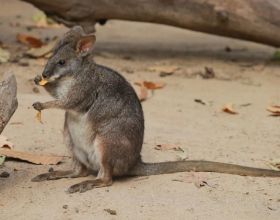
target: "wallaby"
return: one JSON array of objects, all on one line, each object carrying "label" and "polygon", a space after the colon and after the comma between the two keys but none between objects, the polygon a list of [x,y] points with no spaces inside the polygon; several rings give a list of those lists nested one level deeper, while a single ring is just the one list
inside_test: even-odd
[{"label": "wallaby", "polygon": [[200,172],[214,172],[250,176],[257,176],[280,177],[280,172],[267,169],[262,169],[209,161],[183,161],[152,163],[144,163],[141,159],[141,151],[144,134],[144,118],[141,104],[134,90],[124,77],[113,70],[95,63],[92,54],[93,48],[96,38],[94,34],[85,34],[81,26],[76,26],[66,33],[53,50],[53,54],[49,60],[41,76],[35,78],[35,83],[41,85],[53,96],[55,100],[43,103],[37,102],[32,105],[38,111],[50,108],[57,108],[65,110],[64,136],[66,143],[71,151],[74,162],[74,170],[56,171],[42,174],[35,177],[31,181],[39,181],[81,177],[96,173],[98,177],[71,186],[68,190],[69,193],[82,192],[98,187],[108,186],[112,184],[112,178],[118,176],[142,176],[191,171]]}]

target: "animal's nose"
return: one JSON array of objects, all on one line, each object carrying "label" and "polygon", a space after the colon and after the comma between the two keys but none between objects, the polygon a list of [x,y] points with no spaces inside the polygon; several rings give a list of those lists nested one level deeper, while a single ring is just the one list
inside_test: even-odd
[{"label": "animal's nose", "polygon": [[42,75],[43,78],[47,78],[49,75],[49,73],[47,72],[43,72]]}]

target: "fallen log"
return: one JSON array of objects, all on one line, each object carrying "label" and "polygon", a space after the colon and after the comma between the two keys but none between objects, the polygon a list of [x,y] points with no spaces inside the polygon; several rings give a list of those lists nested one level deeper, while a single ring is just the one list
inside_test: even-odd
[{"label": "fallen log", "polygon": [[247,40],[277,47],[280,47],[280,0],[185,0],[143,0],[139,1],[123,0],[71,0],[67,1],[61,0],[23,0],[31,3],[43,11],[49,16],[67,26],[72,26],[78,24],[82,25],[88,32],[94,31],[95,22],[103,23],[108,19],[117,19],[165,24],[202,32],[218,35]]},{"label": "fallen log", "polygon": [[4,80],[0,83],[0,134],[1,134],[6,125],[14,113],[18,106],[18,103],[16,95],[17,95],[17,85],[16,80],[14,75],[9,74],[4,76]]}]

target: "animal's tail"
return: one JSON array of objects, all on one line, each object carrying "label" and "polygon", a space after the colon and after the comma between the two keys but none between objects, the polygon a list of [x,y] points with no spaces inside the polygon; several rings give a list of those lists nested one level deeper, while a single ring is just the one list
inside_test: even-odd
[{"label": "animal's tail", "polygon": [[209,172],[224,173],[245,176],[268,177],[280,177],[280,171],[278,171],[267,169],[256,168],[225,163],[216,162],[199,160],[190,160],[188,161],[180,161],[168,162],[152,163],[148,163],[140,162],[130,171],[128,175],[133,176],[145,176],[163,174],[181,172],[186,172],[190,171],[199,172]]}]

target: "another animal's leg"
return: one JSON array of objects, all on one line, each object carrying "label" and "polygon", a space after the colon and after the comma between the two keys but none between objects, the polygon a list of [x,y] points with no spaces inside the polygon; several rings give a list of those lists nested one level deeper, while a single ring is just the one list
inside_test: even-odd
[{"label": "another animal's leg", "polygon": [[[72,170],[68,170],[62,171],[64,170],[59,171],[55,171],[47,173],[44,173],[37,176],[32,179],[33,182],[39,182],[47,180],[54,180],[64,178],[72,178],[83,177],[88,176],[89,173],[87,168],[75,158],[75,155],[73,155],[73,162],[74,166]],[[66,120],[65,119],[64,130],[64,139],[65,143],[68,147],[70,150],[70,152],[73,152],[73,144],[72,140],[71,135],[69,132]],[[65,116],[66,118],[67,116],[67,112]]]}]

